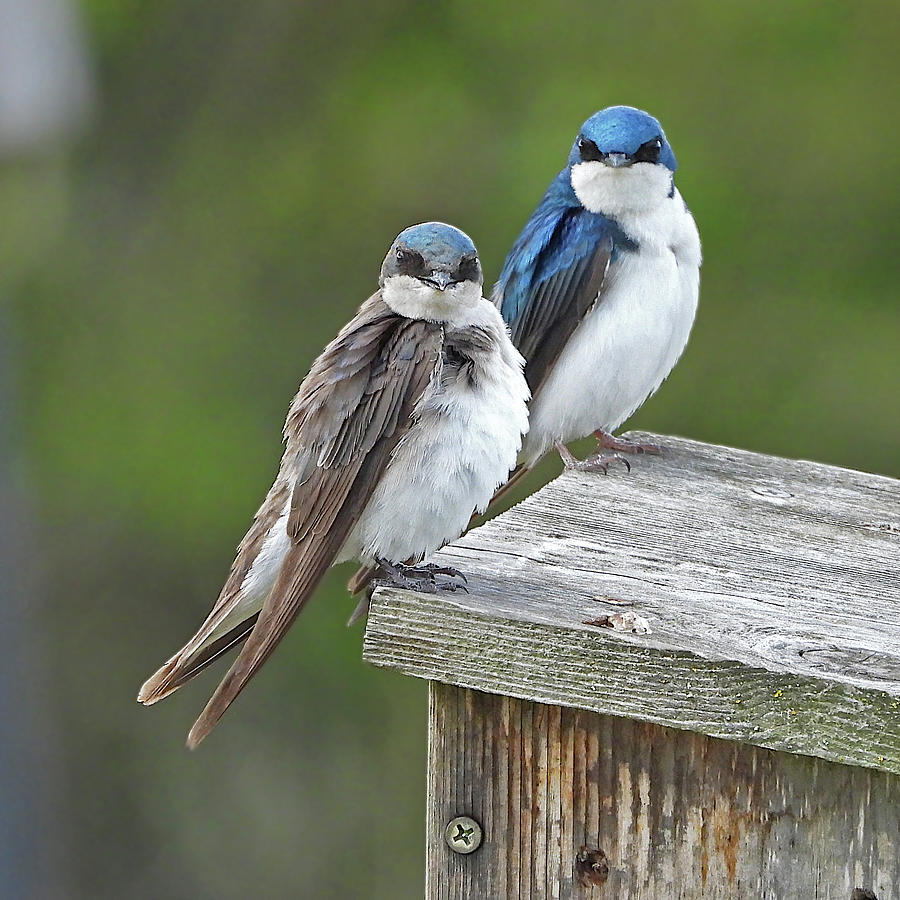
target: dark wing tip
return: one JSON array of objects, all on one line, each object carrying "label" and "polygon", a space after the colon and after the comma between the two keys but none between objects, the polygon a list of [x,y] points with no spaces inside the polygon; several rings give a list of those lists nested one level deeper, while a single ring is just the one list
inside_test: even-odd
[{"label": "dark wing tip", "polygon": [[363,565],[354,574],[348,582],[347,589],[350,594],[354,596],[369,587],[379,567],[372,565]]},{"label": "dark wing tip", "polygon": [[216,690],[191,728],[186,741],[187,748],[194,751],[216,725],[239,692],[243,684],[235,689],[228,691],[226,686],[233,682],[232,673],[231,670]]},{"label": "dark wing tip", "polygon": [[[194,750],[214,728],[234,700],[263,663],[268,653],[259,654],[252,643],[255,631],[217,688],[190,730],[186,743],[188,749]],[[257,632],[257,646],[259,643],[259,636]]]},{"label": "dark wing tip", "polygon": [[184,649],[166,663],[143,684],[137,696],[138,702],[147,705],[152,705],[175,691],[212,663],[220,656],[245,639],[257,620],[259,613],[255,613],[214,641],[185,657]]},{"label": "dark wing tip", "polygon": [[149,706],[162,699],[175,688],[170,686],[169,682],[178,661],[177,657],[168,661],[143,683],[137,695],[137,702]]},{"label": "dark wing tip", "polygon": [[186,741],[186,746],[188,750],[192,751],[196,750],[199,745],[212,729],[215,723],[205,726],[201,723],[202,715],[193,725],[188,734]]}]

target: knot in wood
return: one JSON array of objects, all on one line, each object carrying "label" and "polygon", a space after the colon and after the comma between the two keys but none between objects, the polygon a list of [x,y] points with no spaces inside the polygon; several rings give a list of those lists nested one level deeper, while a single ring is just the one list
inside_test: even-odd
[{"label": "knot in wood", "polygon": [[785,490],[768,486],[757,486],[752,488],[753,493],[757,495],[770,500],[774,502],[783,501],[790,499],[795,495]]},{"label": "knot in wood", "polygon": [[603,849],[590,849],[583,845],[576,855],[575,866],[581,885],[585,887],[598,886],[603,884],[607,881],[610,869],[608,859]]}]

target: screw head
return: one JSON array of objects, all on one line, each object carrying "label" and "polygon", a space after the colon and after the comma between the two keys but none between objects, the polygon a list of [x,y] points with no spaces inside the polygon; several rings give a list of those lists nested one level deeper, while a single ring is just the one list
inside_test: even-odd
[{"label": "screw head", "polygon": [[445,840],[450,849],[459,854],[469,854],[476,850],[481,844],[483,835],[482,830],[477,821],[469,816],[460,816],[451,820],[447,825],[445,831]]}]

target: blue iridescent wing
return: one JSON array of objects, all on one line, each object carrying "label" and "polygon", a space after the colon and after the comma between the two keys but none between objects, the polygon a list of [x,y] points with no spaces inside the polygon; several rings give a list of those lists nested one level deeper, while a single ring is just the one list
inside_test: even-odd
[{"label": "blue iridescent wing", "polygon": [[629,242],[616,224],[603,216],[586,211],[573,194],[565,169],[553,183],[510,251],[493,294],[493,299],[510,329],[513,341],[526,360],[526,377],[533,394],[537,390],[573,332],[600,295],[607,269],[617,250]]}]

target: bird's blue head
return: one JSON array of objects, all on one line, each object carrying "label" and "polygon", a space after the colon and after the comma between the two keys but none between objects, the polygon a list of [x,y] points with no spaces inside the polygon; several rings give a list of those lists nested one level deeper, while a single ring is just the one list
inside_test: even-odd
[{"label": "bird's blue head", "polygon": [[664,166],[673,173],[677,167],[677,161],[659,122],[646,112],[627,106],[613,106],[597,112],[584,123],[572,148],[568,162],[570,167],[582,162],[597,161],[615,169],[642,163]]},{"label": "bird's blue head", "polygon": [[438,222],[429,222],[408,227],[398,235],[385,258],[381,272],[380,283],[383,287],[388,279],[398,276],[406,276],[441,292],[453,286],[471,283],[480,287],[483,281],[482,270],[474,243],[464,232],[452,226]]}]

